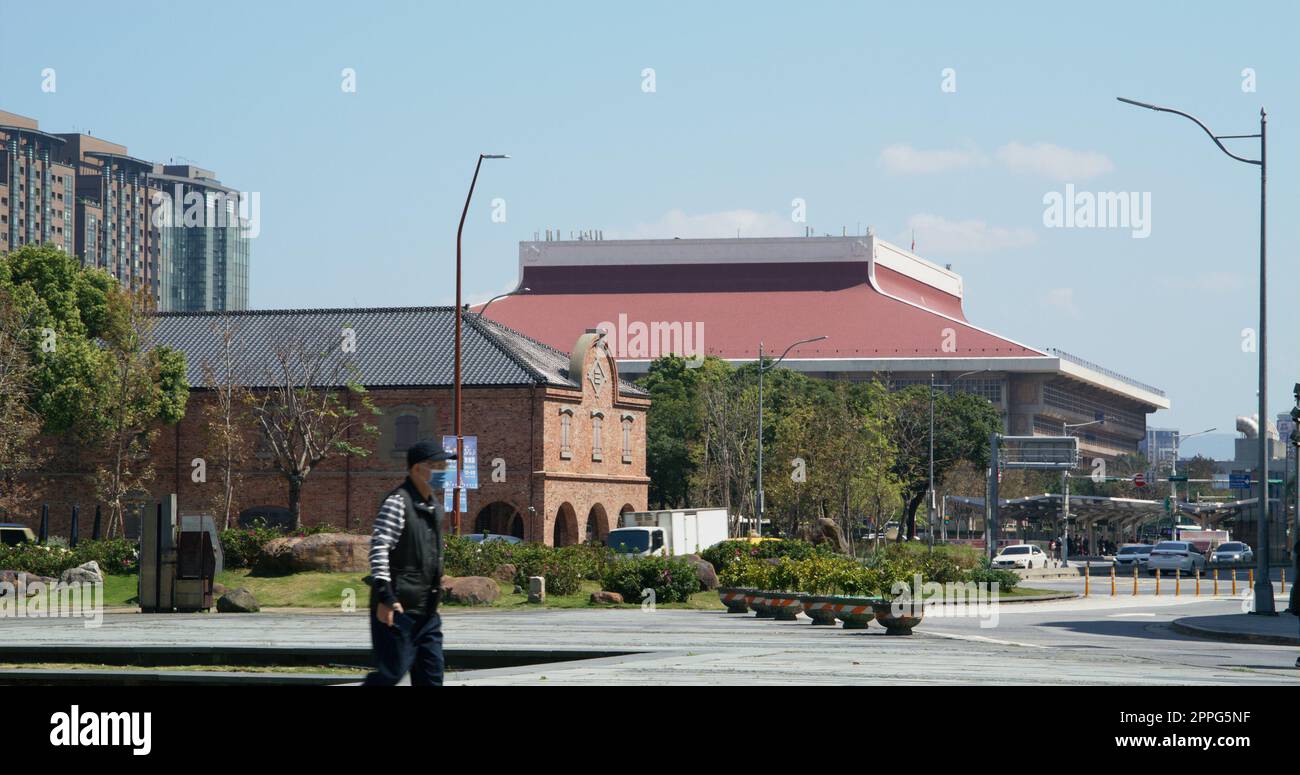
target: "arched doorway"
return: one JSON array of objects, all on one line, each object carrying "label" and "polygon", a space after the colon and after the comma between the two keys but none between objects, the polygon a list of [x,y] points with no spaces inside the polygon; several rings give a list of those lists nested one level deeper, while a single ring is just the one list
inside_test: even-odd
[{"label": "arched doorway", "polygon": [[474,532],[479,533],[506,534],[512,531],[512,518],[518,514],[514,506],[509,503],[501,501],[495,501],[483,507],[478,513],[474,522]]},{"label": "arched doorway", "polygon": [[620,508],[619,513],[620,517],[624,514],[636,511],[636,509],[630,504],[625,504]]},{"label": "arched doorway", "polygon": [[553,528],[552,545],[558,547],[573,545],[579,540],[578,525],[575,511],[571,504],[566,502],[560,506],[557,512]]},{"label": "arched doorway", "polygon": [[525,523],[522,515],[516,512],[510,519],[507,534],[517,538],[526,539],[525,527]]},{"label": "arched doorway", "polygon": [[583,539],[584,543],[598,542],[603,544],[610,530],[609,520],[605,508],[600,504],[596,504],[591,507],[586,521]]}]

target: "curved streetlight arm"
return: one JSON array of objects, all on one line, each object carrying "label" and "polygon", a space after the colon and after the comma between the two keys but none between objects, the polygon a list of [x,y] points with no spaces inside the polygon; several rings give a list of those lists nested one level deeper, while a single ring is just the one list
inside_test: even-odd
[{"label": "curved streetlight arm", "polygon": [[478,320],[483,317],[486,310],[494,301],[521,293],[530,292],[530,287],[522,287],[493,297],[486,302],[475,315]]},{"label": "curved streetlight arm", "polygon": [[798,341],[792,344],[783,352],[781,356],[774,361],[770,365],[764,366],[760,361],[759,366],[760,370],[765,372],[773,369],[797,346],[827,339],[827,336],[820,336],[812,338]]},{"label": "curved streetlight arm", "polygon": [[1221,138],[1233,139],[1250,138],[1259,138],[1260,134],[1216,136],[1202,121],[1185,112],[1170,108],[1158,106],[1121,97],[1117,97],[1118,101],[1151,110],[1170,113],[1184,117],[1192,121],[1200,127],[1226,155],[1241,162],[1258,166],[1263,163],[1259,160],[1254,160],[1239,156],[1228,150],[1221,142]]}]

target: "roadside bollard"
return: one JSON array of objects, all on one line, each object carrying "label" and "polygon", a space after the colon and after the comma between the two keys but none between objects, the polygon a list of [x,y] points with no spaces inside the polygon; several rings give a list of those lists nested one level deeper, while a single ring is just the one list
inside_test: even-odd
[{"label": "roadside bollard", "polygon": [[1133,596],[1137,596],[1139,593],[1139,571],[1138,566],[1135,562],[1133,570]]},{"label": "roadside bollard", "polygon": [[1114,597],[1116,596],[1116,573],[1115,568],[1112,564],[1110,575],[1111,596]]},{"label": "roadside bollard", "polygon": [[1249,590],[1253,591],[1254,585],[1254,570],[1253,568],[1248,571],[1248,580]]},{"label": "roadside bollard", "polygon": [[1219,577],[1219,572],[1216,567],[1213,572],[1213,595],[1217,597],[1219,593],[1218,587]]},{"label": "roadside bollard", "polygon": [[1175,595],[1176,597],[1180,595],[1181,577],[1181,567],[1176,568],[1175,587]]},{"label": "roadside bollard", "polygon": [[1281,594],[1286,595],[1286,577],[1285,566],[1281,570]]},{"label": "roadside bollard", "polygon": [[1084,596],[1085,598],[1089,596],[1090,582],[1090,563],[1085,559],[1085,585]]},{"label": "roadside bollard", "polygon": [[1200,597],[1200,592],[1201,572],[1199,568],[1195,572],[1195,596]]},{"label": "roadside bollard", "polygon": [[1234,597],[1237,593],[1237,574],[1236,569],[1234,566],[1231,570],[1231,593]]},{"label": "roadside bollard", "polygon": [[1156,568],[1155,577],[1155,595],[1158,596],[1160,595],[1160,583],[1161,577],[1160,570]]}]

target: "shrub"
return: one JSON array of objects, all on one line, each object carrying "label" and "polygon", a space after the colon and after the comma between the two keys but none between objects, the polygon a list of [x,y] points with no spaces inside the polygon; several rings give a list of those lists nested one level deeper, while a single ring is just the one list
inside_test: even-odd
[{"label": "shrub", "polygon": [[515,564],[516,572],[515,583],[526,589],[528,585],[528,578],[532,576],[544,576],[548,594],[563,595],[574,594],[579,591],[581,579],[580,562],[575,553],[563,553],[551,547],[534,543],[510,545],[502,556],[508,558],[503,561]]},{"label": "shrub", "polygon": [[995,569],[988,567],[981,567],[966,572],[966,580],[986,584],[998,583],[1000,592],[1013,590],[1020,581],[1020,577],[1012,571],[1003,569]]},{"label": "shrub", "polygon": [[135,543],[122,538],[81,541],[75,549],[59,544],[48,544],[26,543],[15,546],[0,546],[0,569],[24,572],[47,577],[58,577],[63,571],[95,560],[103,573],[118,575],[135,573],[137,569],[138,555]]},{"label": "shrub", "polygon": [[702,551],[701,557],[713,564],[716,571],[721,574],[729,564],[743,557],[762,559],[787,557],[793,560],[800,560],[816,555],[832,555],[833,551],[826,545],[815,545],[809,542],[797,539],[784,539],[762,541],[755,543],[745,540],[730,540],[721,542]]},{"label": "shrub", "polygon": [[742,557],[727,564],[725,568],[718,574],[720,586],[766,590],[771,588],[771,578],[774,567],[770,562],[746,556]]},{"label": "shrub", "polygon": [[232,528],[220,531],[219,538],[223,553],[225,568],[250,568],[257,564],[262,553],[263,547],[272,540],[284,536],[279,530],[261,525],[245,528]]},{"label": "shrub", "polygon": [[611,563],[606,569],[602,582],[603,589],[619,593],[627,601],[643,600],[643,590],[651,588],[654,592],[654,601],[658,603],[686,602],[700,588],[694,565],[683,558],[652,556],[627,559]]}]

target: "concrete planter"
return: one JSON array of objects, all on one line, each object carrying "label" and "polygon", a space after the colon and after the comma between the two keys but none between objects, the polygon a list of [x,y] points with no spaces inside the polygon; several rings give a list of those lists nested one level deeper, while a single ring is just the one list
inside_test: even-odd
[{"label": "concrete planter", "polygon": [[738,614],[743,614],[748,613],[748,596],[753,590],[741,588],[722,587],[718,589],[720,601],[727,607],[727,613]]},{"label": "concrete planter", "polygon": [[923,615],[923,604],[907,605],[902,607],[900,611],[896,613],[893,609],[893,604],[888,601],[877,601],[874,606],[876,620],[887,629],[886,635],[908,636],[912,634],[912,629],[922,621]]},{"label": "concrete planter", "polygon": [[811,619],[814,626],[834,626],[837,620],[836,613],[836,598],[831,596],[805,596],[802,601],[804,613]]},{"label": "concrete planter", "polygon": [[839,596],[833,596],[828,598],[832,603],[837,618],[843,622],[844,629],[865,629],[876,617],[874,605],[879,602],[878,598]]},{"label": "concrete planter", "polygon": [[774,593],[755,590],[747,594],[746,600],[748,608],[754,611],[757,619],[775,618],[775,613],[768,605],[768,596]]},{"label": "concrete planter", "polygon": [[803,600],[807,594],[799,592],[776,592],[769,595],[766,602],[778,621],[794,621],[803,610]]}]

